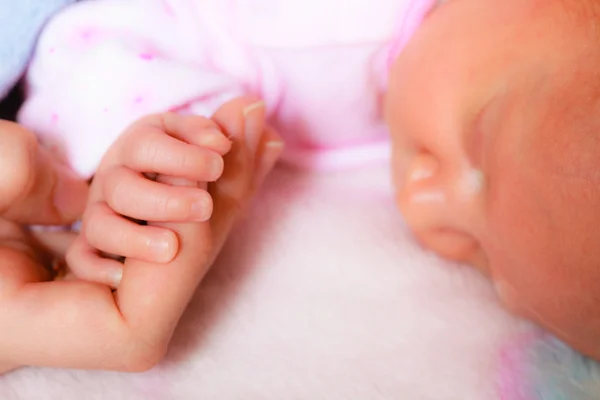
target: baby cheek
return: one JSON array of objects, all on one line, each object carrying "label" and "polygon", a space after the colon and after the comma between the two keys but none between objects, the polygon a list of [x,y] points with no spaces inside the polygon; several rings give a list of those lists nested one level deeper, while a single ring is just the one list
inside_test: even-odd
[{"label": "baby cheek", "polygon": [[562,305],[567,299],[563,296],[566,291],[576,287],[576,277],[569,270],[569,264],[575,256],[569,248],[563,244],[553,220],[552,206],[539,197],[541,189],[526,178],[527,173],[513,174],[510,166],[505,165],[502,174],[496,177],[498,186],[492,186],[488,192],[487,229],[482,244],[488,257],[490,272],[500,299],[512,311],[533,319],[556,332],[563,330],[568,323],[565,319],[566,315]]},{"label": "baby cheek", "polygon": [[493,275],[499,280],[513,281],[517,277],[522,278],[526,272],[526,265],[536,264],[540,261],[535,255],[540,253],[545,236],[538,217],[538,208],[530,201],[529,192],[526,188],[521,188],[517,182],[512,182],[502,185],[502,179],[492,181],[487,194],[485,211],[486,215],[486,228],[482,238],[482,244],[488,256]]}]

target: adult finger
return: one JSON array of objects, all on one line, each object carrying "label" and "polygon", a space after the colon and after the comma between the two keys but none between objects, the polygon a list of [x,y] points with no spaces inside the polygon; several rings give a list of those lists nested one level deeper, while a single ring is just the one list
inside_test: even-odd
[{"label": "adult finger", "polygon": [[217,111],[213,118],[232,141],[232,147],[229,153],[224,157],[225,163],[225,169],[220,179],[208,187],[213,199],[213,214],[210,221],[213,229],[215,244],[215,255],[223,244],[238,216],[239,211],[247,202],[253,194],[257,186],[275,164],[283,148],[283,143],[273,130],[268,129],[265,124],[265,107],[264,103],[251,98],[239,98],[226,104]]},{"label": "adult finger", "polygon": [[53,224],[60,225],[72,223],[80,217],[85,206],[88,192],[88,185],[84,180],[78,177],[66,166],[57,161],[47,150],[40,147],[34,135],[30,132],[17,124],[5,121],[0,121],[0,214],[4,218],[23,224]]},{"label": "adult finger", "polygon": [[[209,222],[186,222],[182,223],[148,223],[153,226],[168,229],[177,234],[179,241],[179,251],[174,260],[167,264],[156,264],[133,259],[126,259],[123,279],[116,295],[117,304],[133,330],[144,338],[145,343],[155,349],[160,348],[168,342],[182,314],[198,285],[212,264],[211,256],[213,247],[212,233]],[[195,187],[197,183],[179,178],[158,176],[159,182],[175,186]]]}]

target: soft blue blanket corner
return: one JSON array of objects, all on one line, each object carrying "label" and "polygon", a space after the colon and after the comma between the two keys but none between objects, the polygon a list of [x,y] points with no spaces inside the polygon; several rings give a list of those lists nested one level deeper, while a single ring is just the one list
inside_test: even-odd
[{"label": "soft blue blanket corner", "polygon": [[0,98],[4,97],[19,79],[24,71],[34,48],[37,38],[44,25],[52,15],[67,5],[77,0],[0,0]]}]

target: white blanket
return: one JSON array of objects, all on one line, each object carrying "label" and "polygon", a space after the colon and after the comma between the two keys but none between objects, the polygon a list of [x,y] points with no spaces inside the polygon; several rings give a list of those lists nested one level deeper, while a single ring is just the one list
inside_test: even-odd
[{"label": "white blanket", "polygon": [[183,399],[222,400],[493,400],[600,399],[596,367],[533,327],[510,316],[500,307],[489,283],[470,268],[446,263],[417,247],[394,206],[386,168],[323,175],[279,169],[272,175],[198,291],[177,332],[167,359],[157,368],[143,374],[128,374],[40,369],[24,369],[0,378],[0,399],[122,400],[160,400]]}]

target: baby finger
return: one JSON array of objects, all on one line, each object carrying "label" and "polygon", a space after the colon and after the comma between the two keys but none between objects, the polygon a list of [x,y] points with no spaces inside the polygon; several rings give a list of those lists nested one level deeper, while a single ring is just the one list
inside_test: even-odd
[{"label": "baby finger", "polygon": [[105,175],[103,182],[103,198],[116,213],[138,220],[158,222],[172,222],[205,221],[209,219],[212,213],[212,199],[206,190],[202,190],[198,185],[185,187],[178,185],[172,185],[151,180],[132,170],[122,167],[115,167]]},{"label": "baby finger", "polygon": [[176,235],[168,229],[152,226],[144,226],[136,223],[115,213],[106,203],[96,203],[89,208],[84,221],[82,233],[90,246],[102,252],[149,262],[162,263],[170,262],[178,252],[178,241]]}]

